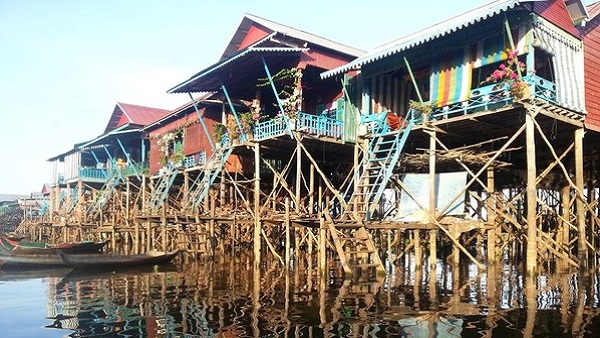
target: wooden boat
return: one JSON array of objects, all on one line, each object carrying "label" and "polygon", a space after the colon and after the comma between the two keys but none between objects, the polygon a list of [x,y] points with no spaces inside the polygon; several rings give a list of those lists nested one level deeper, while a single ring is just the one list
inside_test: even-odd
[{"label": "wooden boat", "polygon": [[71,254],[96,253],[101,251],[107,244],[109,240],[105,240],[100,242],[87,241],[75,243],[48,244],[47,247],[62,251],[66,253]]},{"label": "wooden boat", "polygon": [[61,257],[58,253],[58,250],[63,250],[69,254],[98,253],[107,243],[106,241],[100,242],[86,242],[66,244],[61,244],[53,247],[40,243],[29,243],[17,242],[4,238],[0,238],[0,268],[7,268],[58,267],[60,266],[65,267],[66,265]]},{"label": "wooden boat", "polygon": [[122,267],[144,265],[153,265],[167,263],[173,260],[179,252],[179,250],[173,252],[153,251],[149,251],[143,254],[128,255],[124,254],[79,254],[75,255],[66,253],[59,250],[59,253],[65,264],[71,267],[82,268],[93,268],[100,267],[104,268],[109,267]]},{"label": "wooden boat", "polygon": [[0,247],[5,253],[27,255],[50,255],[52,254],[58,256],[57,250],[60,250],[70,254],[91,253],[96,253],[101,251],[108,242],[107,240],[99,242],[86,241],[74,243],[50,244],[17,242],[4,237],[0,239]]},{"label": "wooden boat", "polygon": [[65,267],[66,265],[59,255],[57,253],[39,254],[28,254],[8,253],[4,253],[0,254],[0,268],[21,268],[44,267]]},{"label": "wooden boat", "polygon": [[0,237],[5,238],[7,238],[13,241],[19,242],[25,238],[25,236],[21,235],[19,235],[11,233],[3,233],[5,234],[0,234]]}]

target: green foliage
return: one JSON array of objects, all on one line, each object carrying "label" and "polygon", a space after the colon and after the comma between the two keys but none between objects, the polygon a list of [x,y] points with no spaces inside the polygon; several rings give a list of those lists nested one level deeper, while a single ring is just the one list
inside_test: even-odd
[{"label": "green foliage", "polygon": [[409,102],[409,107],[418,111],[422,113],[423,114],[428,114],[432,112],[434,108],[433,104],[430,102],[423,102],[411,100]]},{"label": "green foliage", "polygon": [[213,136],[215,142],[220,142],[223,137],[227,132],[227,128],[224,124],[220,123],[215,123],[212,128]]}]

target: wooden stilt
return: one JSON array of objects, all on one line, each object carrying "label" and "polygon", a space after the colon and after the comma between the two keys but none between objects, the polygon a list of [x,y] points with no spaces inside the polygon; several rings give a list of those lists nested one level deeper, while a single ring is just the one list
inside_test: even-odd
[{"label": "wooden stilt", "polygon": [[586,219],[586,203],[583,192],[584,185],[583,162],[583,143],[584,129],[580,128],[575,130],[575,183],[577,187],[576,205],[578,236],[578,250],[579,266],[580,270],[587,270],[588,263],[587,262],[587,252]]},{"label": "wooden stilt", "polygon": [[493,167],[489,167],[487,171],[487,190],[488,194],[487,203],[487,225],[491,228],[487,232],[487,255],[488,269],[490,264],[495,264],[497,255],[496,252],[497,230],[496,227],[496,207],[495,202],[496,202],[494,194],[495,188],[495,180],[494,171]]},{"label": "wooden stilt", "polygon": [[535,275],[537,268],[537,239],[536,206],[537,202],[536,191],[536,168],[535,145],[535,131],[533,111],[528,110],[525,115],[526,135],[527,174],[526,177],[526,210],[527,230],[526,271],[528,276]]},{"label": "wooden stilt", "polygon": [[255,175],[254,184],[254,234],[253,238],[254,254],[254,265],[255,275],[257,272],[260,276],[259,270],[260,270],[261,246],[261,230],[260,207],[260,146],[257,142],[254,146]]}]

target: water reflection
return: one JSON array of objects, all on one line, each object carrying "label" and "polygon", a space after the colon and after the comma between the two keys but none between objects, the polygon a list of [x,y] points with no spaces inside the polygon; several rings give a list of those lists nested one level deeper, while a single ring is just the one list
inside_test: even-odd
[{"label": "water reflection", "polygon": [[299,268],[287,271],[276,262],[264,261],[260,274],[253,274],[251,257],[237,257],[236,259],[144,268],[135,270],[94,272],[77,270],[62,272],[52,271],[54,277],[47,278],[47,330],[63,330],[68,337],[377,337],[594,337],[600,330],[598,311],[600,277],[597,273],[539,277],[533,287],[528,286],[517,267],[499,267],[479,275],[468,264],[454,270],[441,264],[437,267],[436,286],[431,293],[428,272],[411,269],[409,265],[390,266],[390,272],[385,280],[362,282],[337,279],[335,272],[323,277],[315,271]]}]

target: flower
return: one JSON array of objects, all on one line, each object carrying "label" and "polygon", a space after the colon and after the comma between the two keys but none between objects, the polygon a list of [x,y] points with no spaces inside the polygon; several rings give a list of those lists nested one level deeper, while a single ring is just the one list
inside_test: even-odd
[{"label": "flower", "polygon": [[524,62],[518,60],[518,50],[507,49],[507,53],[508,57],[506,61],[500,64],[483,83],[495,83],[504,82],[508,84],[509,90],[514,99],[519,100],[525,96],[527,90],[528,84],[522,80],[522,72],[526,71],[526,66]]}]

